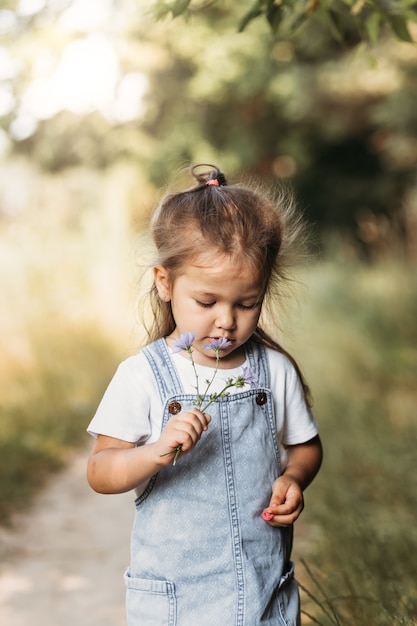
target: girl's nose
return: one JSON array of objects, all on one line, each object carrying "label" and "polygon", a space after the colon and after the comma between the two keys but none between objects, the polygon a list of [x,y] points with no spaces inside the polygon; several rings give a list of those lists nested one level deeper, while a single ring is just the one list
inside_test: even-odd
[{"label": "girl's nose", "polygon": [[221,328],[225,330],[231,330],[235,328],[236,323],[234,314],[232,308],[227,308],[219,311],[216,321],[216,327]]}]

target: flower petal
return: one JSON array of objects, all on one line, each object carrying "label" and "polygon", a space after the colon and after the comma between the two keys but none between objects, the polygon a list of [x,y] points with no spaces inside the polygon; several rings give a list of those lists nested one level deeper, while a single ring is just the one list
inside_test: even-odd
[{"label": "flower petal", "polygon": [[174,340],[173,344],[172,353],[176,353],[181,351],[190,349],[195,339],[195,334],[191,332],[187,332],[182,334],[178,339]]},{"label": "flower petal", "polygon": [[209,339],[209,343],[203,346],[205,350],[210,350],[208,349],[216,350],[214,351],[224,349],[232,345],[232,342],[225,338],[226,337],[222,337],[217,339],[211,338]]},{"label": "flower petal", "polygon": [[250,384],[251,387],[256,387],[258,384],[258,380],[256,375],[249,366],[244,366],[243,369],[243,377],[245,381],[246,384]]}]

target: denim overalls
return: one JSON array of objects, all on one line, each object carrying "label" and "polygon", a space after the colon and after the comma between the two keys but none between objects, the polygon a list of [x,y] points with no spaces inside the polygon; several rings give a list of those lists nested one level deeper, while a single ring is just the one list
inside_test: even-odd
[{"label": "denim overalls", "polygon": [[[280,473],[276,432],[269,382],[269,368],[266,353],[262,346],[248,343],[246,349],[249,365],[258,378],[259,386],[255,389],[234,393],[212,404],[208,410],[213,419],[194,450],[152,477],[146,489],[136,500],[136,513],[132,536],[130,567],[124,576],[127,589],[128,626],[295,626],[299,624],[299,598],[290,557],[292,545],[292,527],[272,528],[260,516],[269,503],[272,483]],[[162,429],[172,414],[182,412],[193,406],[194,395],[184,394],[165,342],[162,338],[144,349],[158,383],[164,409]]]}]

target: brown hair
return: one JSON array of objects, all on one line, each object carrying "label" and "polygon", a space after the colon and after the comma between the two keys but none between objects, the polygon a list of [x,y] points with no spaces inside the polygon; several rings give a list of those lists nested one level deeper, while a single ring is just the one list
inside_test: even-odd
[{"label": "brown hair", "polygon": [[[279,292],[282,280],[287,278],[286,260],[287,249],[299,235],[302,228],[302,222],[295,212],[292,196],[287,194],[274,199],[266,191],[247,185],[229,185],[223,173],[215,165],[199,164],[189,169],[198,184],[183,192],[169,194],[162,200],[154,214],[151,223],[151,234],[157,250],[157,258],[155,265],[163,265],[170,273],[172,279],[178,276],[185,264],[201,252],[203,243],[239,260],[251,263],[261,276],[266,301]],[[154,283],[150,292],[153,316],[151,328],[147,329],[150,341],[169,335],[175,328],[170,302],[163,301],[158,294]],[[285,354],[294,365],[302,383],[306,399],[310,399],[309,390],[295,360],[258,324],[252,340]]]}]

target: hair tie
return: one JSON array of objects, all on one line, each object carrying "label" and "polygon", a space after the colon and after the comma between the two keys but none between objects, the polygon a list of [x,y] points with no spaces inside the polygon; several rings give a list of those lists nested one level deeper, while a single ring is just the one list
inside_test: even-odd
[{"label": "hair tie", "polygon": [[[209,185],[213,185],[216,187],[226,186],[227,182],[225,177],[223,173],[217,166],[210,164],[203,164],[197,164],[193,166],[189,170],[192,176],[196,181],[198,186],[193,189],[202,189]],[[203,168],[211,168],[205,171],[201,171]]]}]

